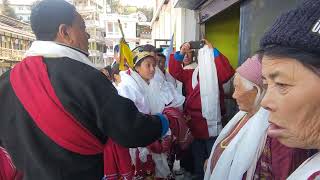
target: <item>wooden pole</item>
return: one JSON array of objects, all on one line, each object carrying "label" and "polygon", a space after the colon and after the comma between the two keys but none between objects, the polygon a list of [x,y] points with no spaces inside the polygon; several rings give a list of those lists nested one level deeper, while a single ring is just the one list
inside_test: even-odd
[{"label": "wooden pole", "polygon": [[122,25],[119,19],[118,18],[118,22],[120,30],[122,37],[123,41],[125,39],[122,27]]}]

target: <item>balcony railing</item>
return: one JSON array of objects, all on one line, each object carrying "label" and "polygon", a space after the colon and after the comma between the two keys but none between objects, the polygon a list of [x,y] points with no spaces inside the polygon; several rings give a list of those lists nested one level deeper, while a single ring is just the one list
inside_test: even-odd
[{"label": "balcony railing", "polygon": [[101,51],[97,50],[90,50],[89,48],[89,56],[101,57],[102,58],[103,57],[103,53]]},{"label": "balcony railing", "polygon": [[105,37],[101,36],[94,36],[90,35],[89,43],[90,42],[100,42],[104,43],[105,41]]},{"label": "balcony railing", "polygon": [[11,61],[21,61],[24,56],[25,52],[26,51],[18,50],[11,49],[5,48],[0,48],[0,58],[3,59]]},{"label": "balcony railing", "polygon": [[98,8],[94,6],[85,6],[81,5],[76,7],[79,12],[84,11],[88,11],[93,12],[98,10]]},{"label": "balcony railing", "polygon": [[99,27],[97,28],[101,27],[102,29],[102,26],[99,21],[95,20],[86,20],[85,23],[87,27]]}]

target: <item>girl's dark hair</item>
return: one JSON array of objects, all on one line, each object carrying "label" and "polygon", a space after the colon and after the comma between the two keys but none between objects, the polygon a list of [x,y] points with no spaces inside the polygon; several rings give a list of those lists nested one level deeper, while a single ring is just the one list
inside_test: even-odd
[{"label": "girl's dark hair", "polygon": [[103,68],[104,69],[110,74],[111,74],[111,66],[109,65]]},{"label": "girl's dark hair", "polygon": [[319,74],[320,68],[320,55],[313,53],[302,51],[299,49],[287,47],[277,46],[268,46],[263,49],[258,51],[258,53],[263,53],[264,56],[266,56],[274,58],[291,58],[296,60],[303,64],[303,65],[311,70],[317,74]]},{"label": "girl's dark hair", "polygon": [[165,55],[161,53],[157,53],[157,56],[161,57],[165,59],[166,59],[166,56]]},{"label": "girl's dark hair", "polygon": [[143,51],[150,52],[155,52],[156,54],[156,49],[153,45],[149,44],[147,44],[143,46]]},{"label": "girl's dark hair", "polygon": [[112,66],[110,75],[113,81],[115,81],[114,75],[117,74],[118,76],[120,72],[119,67],[119,63],[117,63]]}]

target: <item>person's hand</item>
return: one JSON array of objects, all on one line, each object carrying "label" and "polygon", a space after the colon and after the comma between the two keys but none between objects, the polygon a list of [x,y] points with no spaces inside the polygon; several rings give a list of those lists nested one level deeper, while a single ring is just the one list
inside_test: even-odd
[{"label": "person's hand", "polygon": [[183,44],[180,50],[180,53],[184,55],[189,51],[190,51],[190,44],[187,42]]},{"label": "person's hand", "polygon": [[213,49],[213,45],[207,40],[206,39],[202,39],[202,41],[204,41],[206,45],[209,45],[207,46],[211,49]]}]

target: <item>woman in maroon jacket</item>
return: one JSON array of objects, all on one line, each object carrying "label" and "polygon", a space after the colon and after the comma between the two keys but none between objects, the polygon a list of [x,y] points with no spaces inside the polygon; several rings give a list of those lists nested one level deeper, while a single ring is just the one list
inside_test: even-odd
[{"label": "woman in maroon jacket", "polygon": [[[182,82],[185,88],[186,96],[184,111],[189,120],[188,123],[193,135],[195,138],[194,142],[192,146],[192,150],[194,161],[194,172],[199,179],[203,179],[203,165],[206,158],[208,158],[210,152],[215,139],[220,131],[217,131],[212,134],[208,133],[213,130],[208,127],[206,119],[203,117],[202,110],[200,90],[200,82],[193,88],[192,83],[192,77],[195,69],[183,69],[182,64],[185,55],[190,49],[190,43],[184,43],[181,48],[181,51],[176,52],[169,62],[169,71],[172,76],[178,80]],[[219,92],[211,92],[214,93],[219,93],[221,114],[223,115],[225,113],[224,102],[224,93],[222,85],[228,81],[234,74],[234,70],[229,63],[227,58],[222,54],[207,41],[205,40],[207,45],[213,51],[214,61],[216,68],[218,82],[218,86]],[[221,127],[221,120],[218,125]],[[197,79],[201,79],[199,75]]]}]

